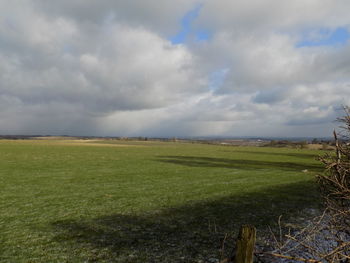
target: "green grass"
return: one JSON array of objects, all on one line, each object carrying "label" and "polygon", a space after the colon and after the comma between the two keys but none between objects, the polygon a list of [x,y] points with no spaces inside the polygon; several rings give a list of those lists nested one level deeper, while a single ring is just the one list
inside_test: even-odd
[{"label": "green grass", "polygon": [[[283,214],[285,221],[294,221],[303,209],[317,207],[318,194],[313,179],[314,174],[323,170],[315,157],[321,152],[306,150],[247,147],[234,147],[194,144],[147,142],[122,142],[114,141],[82,143],[55,141],[0,141],[0,262],[193,262],[210,257],[218,257],[221,243],[225,233],[236,233],[241,224],[250,223],[258,226],[258,234],[264,235],[268,225],[274,225],[279,215]],[[115,147],[110,144],[122,144]]]}]

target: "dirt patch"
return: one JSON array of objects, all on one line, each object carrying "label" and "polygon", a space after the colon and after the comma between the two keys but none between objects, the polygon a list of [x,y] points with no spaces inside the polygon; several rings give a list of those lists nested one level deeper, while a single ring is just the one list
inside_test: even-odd
[{"label": "dirt patch", "polygon": [[146,147],[143,145],[123,144],[101,143],[101,140],[61,140],[63,141],[58,141],[53,144],[58,145],[77,146],[88,146],[107,147]]},{"label": "dirt patch", "polygon": [[333,150],[336,148],[333,146],[328,145],[316,144],[308,144],[307,147],[307,149],[316,150]]},{"label": "dirt patch", "polygon": [[60,136],[42,136],[38,137],[32,137],[32,139],[37,140],[63,140],[67,141],[65,140],[78,140],[74,137]]}]

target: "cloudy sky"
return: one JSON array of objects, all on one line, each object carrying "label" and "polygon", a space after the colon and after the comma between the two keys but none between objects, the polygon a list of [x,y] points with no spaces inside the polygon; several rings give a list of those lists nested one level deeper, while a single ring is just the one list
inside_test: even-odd
[{"label": "cloudy sky", "polygon": [[0,0],[0,134],[53,134],[119,136],[328,136],[335,125],[334,119],[341,114],[341,105],[350,105],[350,0],[295,0],[291,1],[271,0],[141,0],[62,0],[58,1],[36,0]]}]

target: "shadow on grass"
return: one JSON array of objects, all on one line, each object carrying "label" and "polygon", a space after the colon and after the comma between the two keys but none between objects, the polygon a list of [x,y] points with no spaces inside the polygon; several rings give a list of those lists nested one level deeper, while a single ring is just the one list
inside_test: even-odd
[{"label": "shadow on grass", "polygon": [[192,156],[163,156],[159,158],[159,162],[163,162],[181,165],[193,167],[217,167],[238,169],[245,170],[270,169],[278,169],[288,171],[301,171],[307,169],[316,172],[321,172],[324,168],[319,164],[303,164],[291,162],[262,161],[258,160],[231,159],[223,158],[202,157]]},{"label": "shadow on grass", "polygon": [[267,155],[278,156],[285,157],[283,156],[290,157],[294,157],[306,159],[310,160],[314,160],[320,155],[322,155],[322,152],[318,153],[320,154],[310,153],[287,153],[280,152],[262,151],[248,151],[236,150],[234,151],[228,151],[226,152],[237,153],[242,153],[256,155]]},{"label": "shadow on grass", "polygon": [[284,215],[284,220],[288,222],[297,218],[299,212],[306,208],[314,208],[318,206],[317,199],[318,195],[313,182],[304,182],[265,188],[260,191],[244,195],[234,195],[216,200],[206,200],[199,202],[193,202],[180,207],[165,209],[156,213],[124,215],[116,213],[97,218],[78,221],[74,220],[57,221],[52,224],[56,234],[54,241],[61,242],[63,246],[72,246],[69,251],[73,255],[81,254],[82,250],[91,254],[85,255],[87,262],[200,262],[212,257],[219,258],[221,245],[226,233],[236,232],[241,224],[254,224],[258,229],[258,236],[264,236],[267,226],[275,224],[279,215]]}]

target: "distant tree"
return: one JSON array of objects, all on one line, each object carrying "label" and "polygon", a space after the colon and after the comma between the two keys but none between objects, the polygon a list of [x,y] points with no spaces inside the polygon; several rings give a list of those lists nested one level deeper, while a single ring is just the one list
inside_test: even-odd
[{"label": "distant tree", "polygon": [[318,144],[319,142],[320,141],[316,138],[315,138],[312,140],[312,144]]},{"label": "distant tree", "polygon": [[302,149],[306,149],[308,146],[308,142],[307,141],[304,141],[300,142],[300,148]]}]

